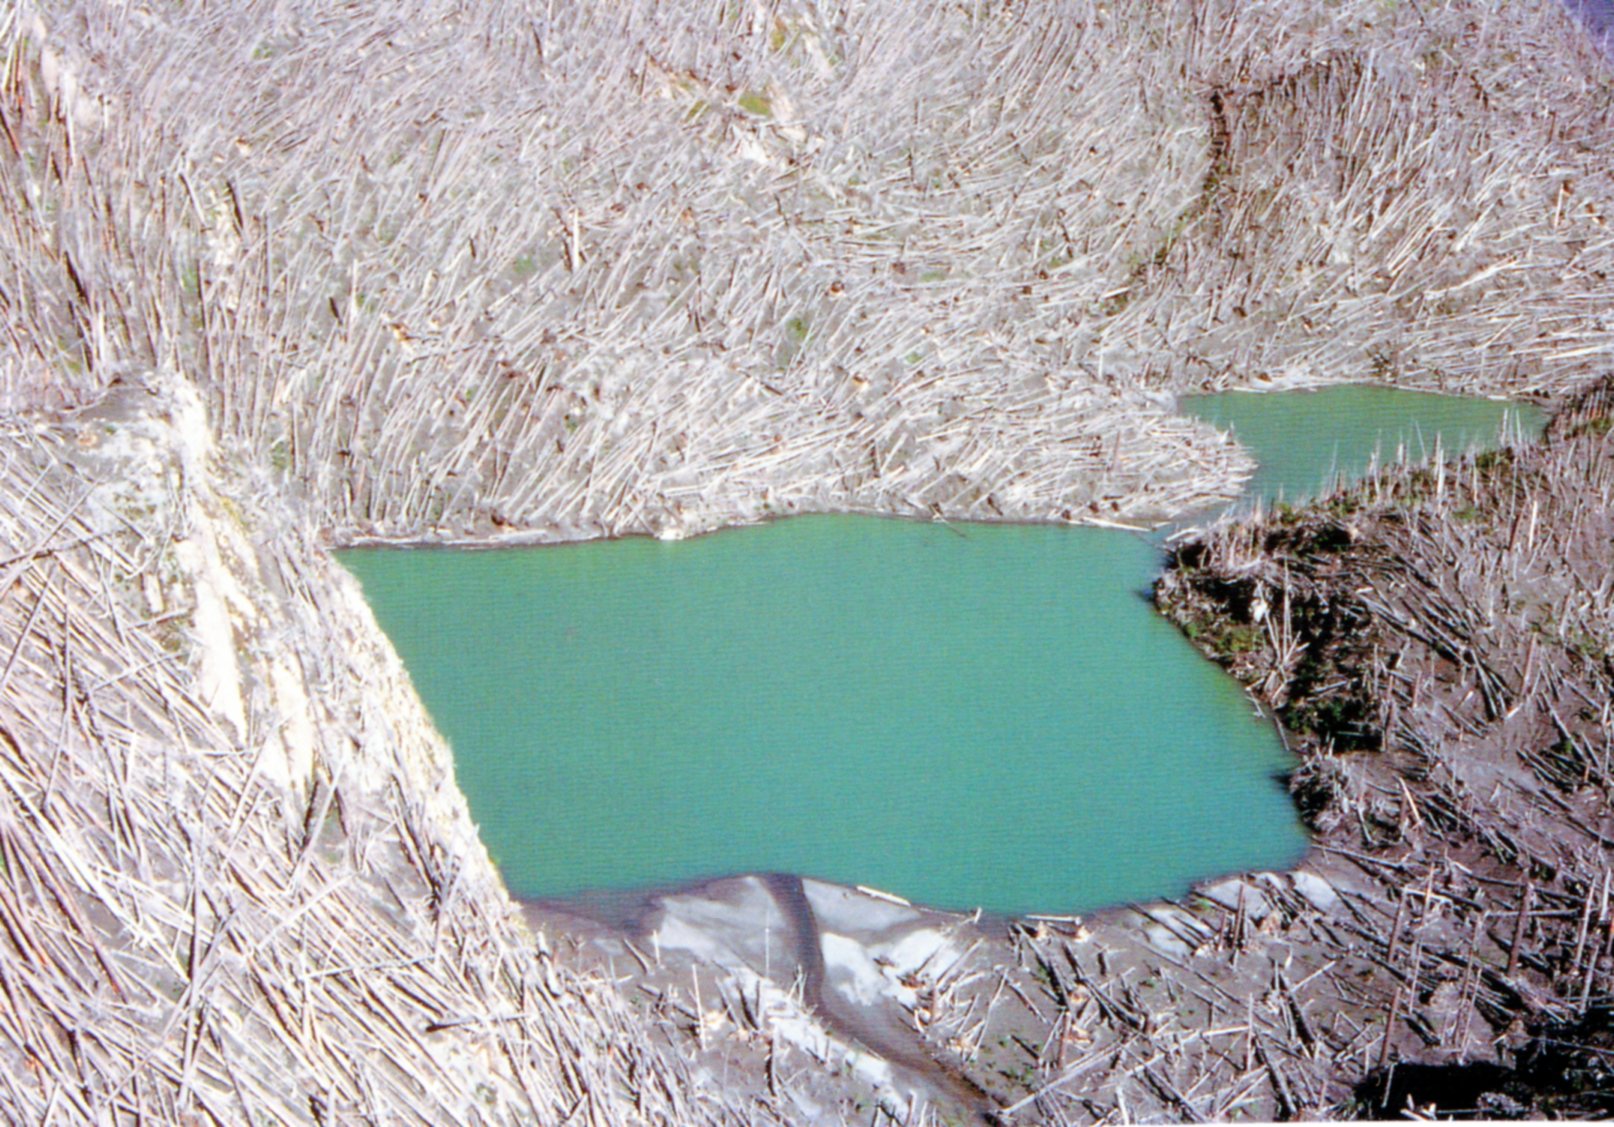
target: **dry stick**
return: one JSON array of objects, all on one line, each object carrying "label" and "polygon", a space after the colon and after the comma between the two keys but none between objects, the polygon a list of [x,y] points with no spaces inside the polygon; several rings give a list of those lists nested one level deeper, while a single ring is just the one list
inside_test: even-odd
[{"label": "dry stick", "polygon": [[1397,907],[1394,919],[1392,923],[1387,943],[1386,962],[1394,965],[1398,953],[1407,901],[1407,897],[1403,894],[1397,901]]},{"label": "dry stick", "polygon": [[1399,986],[1395,989],[1387,1014],[1385,1026],[1381,1041],[1377,1064],[1377,1068],[1382,1070],[1388,1061],[1391,1047],[1391,1036],[1396,1022],[1400,1017],[1403,992],[1403,988]]},{"label": "dry stick", "polygon": [[[1578,1008],[1582,1013],[1586,1012],[1589,1006],[1590,995],[1600,951],[1603,945],[1602,939],[1594,935],[1594,940],[1589,948],[1583,978]],[[1610,886],[1611,871],[1605,869],[1602,885],[1596,927],[1600,930],[1609,925],[1608,912],[1608,902]]]},{"label": "dry stick", "polygon": [[1466,1059],[1467,1046],[1478,993],[1478,944],[1483,931],[1486,912],[1481,911],[1476,914],[1474,925],[1467,948],[1457,1006],[1453,1019],[1453,1031],[1458,1042],[1457,1049],[1459,1062]]},{"label": "dry stick", "polygon": [[1592,913],[1592,900],[1595,881],[1588,879],[1585,885],[1585,891],[1573,953],[1570,963],[1572,973],[1579,973]]},{"label": "dry stick", "polygon": [[1530,909],[1534,896],[1534,882],[1528,879],[1520,898],[1506,972],[1510,977],[1516,974],[1529,916]]}]

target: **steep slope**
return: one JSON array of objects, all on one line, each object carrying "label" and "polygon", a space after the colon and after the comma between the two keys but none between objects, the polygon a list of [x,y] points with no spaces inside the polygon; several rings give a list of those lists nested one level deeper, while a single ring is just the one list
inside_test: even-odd
[{"label": "steep slope", "polygon": [[1358,1109],[1396,1115],[1410,1102],[1473,1116],[1607,1114],[1614,1105],[1605,1048],[1614,974],[1609,845],[1614,841],[1614,708],[1614,442],[1610,442],[1614,384],[1607,382],[1559,414],[1543,441],[1430,468],[1400,470],[1310,506],[1232,525],[1180,550],[1158,593],[1163,607],[1268,703],[1289,729],[1303,760],[1292,789],[1318,838],[1304,870],[1340,889],[1339,903],[1284,964],[1290,980],[1316,980],[1308,996],[1315,1025],[1295,1035],[1311,1050],[1292,1066],[1334,1083],[1358,1077]]},{"label": "steep slope", "polygon": [[1189,387],[1366,379],[1489,392],[1551,392],[1584,383],[1614,335],[1601,301],[1610,267],[1609,79],[1571,18],[1552,4],[1197,4],[1182,0],[1122,15],[1084,4],[943,6],[918,25],[902,4],[618,4],[439,7],[402,2],[340,14],[284,3],[155,9],[72,3],[8,17],[5,272],[17,385],[4,399],[85,401],[123,372],[182,368],[202,390],[216,424],[299,486],[320,522],[341,537],[673,535],[776,512],[845,507],[958,518],[1147,519],[1228,491],[1248,463],[1204,428],[1169,414],[1169,394]]},{"label": "steep slope", "polygon": [[309,1122],[751,1122],[650,1043],[651,1032],[606,982],[573,973],[532,943],[475,836],[444,747],[352,581],[316,546],[306,522],[212,442],[198,396],[182,379],[122,389],[62,422],[8,422],[0,512],[0,854],[8,891],[0,898],[1,1102],[9,1119]]}]

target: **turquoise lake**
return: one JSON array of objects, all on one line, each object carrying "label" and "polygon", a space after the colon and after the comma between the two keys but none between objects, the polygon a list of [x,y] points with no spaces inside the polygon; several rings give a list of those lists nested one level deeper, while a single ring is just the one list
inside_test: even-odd
[{"label": "turquoise lake", "polygon": [[[1147,593],[1162,559],[1151,538],[1111,529],[1034,525],[933,524],[855,516],[805,516],[669,544],[644,538],[509,551],[357,550],[342,553],[455,751],[456,773],[484,839],[515,895],[537,898],[680,883],[746,871],[783,871],[883,889],[934,906],[1005,913],[1064,912],[1181,892],[1193,878],[1294,862],[1307,843],[1279,777],[1292,766],[1269,722],[1257,717],[1242,690],[1151,609]],[[1451,447],[1495,439],[1507,405],[1347,388],[1312,394],[1214,396],[1184,403],[1184,409],[1235,430],[1263,462],[1264,487],[1297,497],[1411,431]]]}]

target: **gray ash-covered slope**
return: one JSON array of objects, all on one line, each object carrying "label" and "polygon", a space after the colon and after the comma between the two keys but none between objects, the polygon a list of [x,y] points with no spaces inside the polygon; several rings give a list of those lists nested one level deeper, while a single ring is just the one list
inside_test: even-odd
[{"label": "gray ash-covered slope", "polygon": [[[0,862],[0,1102],[16,1120],[712,1122],[806,1118],[765,1038],[734,1043],[728,1080],[681,1065],[682,1033],[530,941],[475,838],[443,747],[354,589],[323,552],[329,541],[681,533],[773,513],[835,507],[962,518],[1148,519],[1230,491],[1249,462],[1206,428],[1168,413],[1170,394],[1186,388],[1375,379],[1423,387],[1550,395],[1586,384],[1614,341],[1605,295],[1614,253],[1609,75],[1571,19],[1549,3],[1160,4],[1124,14],[1096,4],[950,6],[773,4],[370,5],[116,6],[67,0],[0,11],[0,475]],[[851,1079],[812,1114],[868,1118]]]},{"label": "gray ash-covered slope", "polygon": [[1228,490],[1245,463],[1204,429],[1169,414],[1167,396],[1186,387],[1372,378],[1431,388],[1544,393],[1586,380],[1614,336],[1603,301],[1609,267],[1608,77],[1573,20],[1552,3],[1387,5],[1153,5],[1135,14],[1073,4],[939,7],[918,21],[906,6],[579,4],[544,10],[389,5],[340,16],[296,5],[154,10],[66,4],[11,16],[7,253],[18,365],[7,400],[85,401],[120,373],[180,367],[202,387],[215,425],[297,484],[321,522],[339,536],[678,534],[770,512],[836,507],[968,518],[1150,517]]},{"label": "gray ash-covered slope", "polygon": [[213,447],[196,395],[182,386],[120,390],[64,420],[8,419],[0,481],[0,687],[0,862],[4,869],[0,1116],[11,1122],[589,1122],[740,1123],[774,1120],[696,1082],[606,980],[573,971],[533,945],[477,839],[453,779],[451,760],[353,582],[316,544],[314,530],[259,477]]}]

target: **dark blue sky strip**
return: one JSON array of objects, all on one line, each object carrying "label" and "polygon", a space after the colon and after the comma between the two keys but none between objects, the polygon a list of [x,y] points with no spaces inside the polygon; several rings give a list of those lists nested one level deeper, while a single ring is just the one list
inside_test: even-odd
[{"label": "dark blue sky strip", "polygon": [[1604,51],[1614,58],[1614,0],[1564,0],[1568,8],[1580,17],[1594,41],[1599,43]]}]

